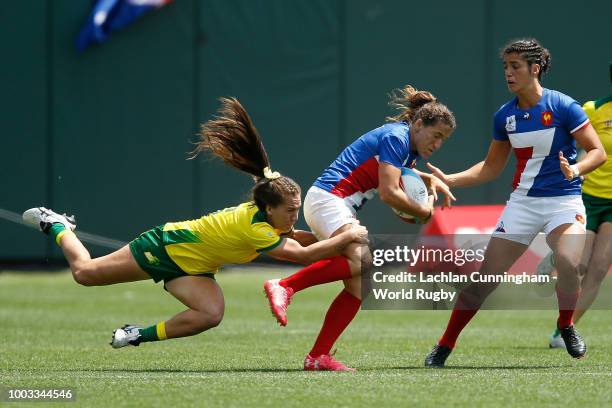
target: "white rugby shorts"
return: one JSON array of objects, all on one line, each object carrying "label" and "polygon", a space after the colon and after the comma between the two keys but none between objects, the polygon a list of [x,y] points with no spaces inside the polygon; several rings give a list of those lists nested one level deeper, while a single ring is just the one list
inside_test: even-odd
[{"label": "white rugby shorts", "polygon": [[357,223],[356,211],[346,203],[343,199],[328,192],[316,186],[312,186],[307,193],[304,202],[304,216],[307,223],[311,230],[319,240],[328,239],[337,230],[344,225],[349,224]]},{"label": "white rugby shorts", "polygon": [[572,195],[549,197],[534,197],[517,194],[513,191],[497,223],[493,236],[529,245],[539,232],[543,232],[547,235],[561,224],[576,224],[586,231],[586,211],[580,195]]}]

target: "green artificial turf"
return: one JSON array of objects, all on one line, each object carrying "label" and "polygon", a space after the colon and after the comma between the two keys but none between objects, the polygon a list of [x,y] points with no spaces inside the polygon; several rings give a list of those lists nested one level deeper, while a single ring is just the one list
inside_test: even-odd
[{"label": "green artificial turf", "polygon": [[[355,373],[302,372],[302,361],[315,338],[328,305],[342,287],[337,283],[309,289],[296,295],[289,309],[289,326],[280,328],[271,315],[261,287],[265,280],[286,274],[296,269],[259,266],[221,272],[217,278],[224,292],[227,309],[221,326],[196,336],[115,350],[109,346],[112,330],[126,323],[149,325],[168,318],[184,307],[153,281],[99,287],[82,287],[73,282],[69,273],[0,273],[0,386],[7,388],[72,388],[77,396],[75,402],[53,403],[53,407],[193,406],[210,407],[237,407],[348,406],[352,407],[455,406],[604,406],[612,404],[612,314],[606,310],[591,310],[578,326],[589,347],[587,358],[575,361],[562,350],[548,350],[548,338],[556,318],[556,311],[481,311],[462,335],[445,369],[425,369],[422,361],[446,326],[449,311],[361,311],[337,344],[337,359],[359,370]],[[46,406],[50,403],[22,402],[8,406]]]}]

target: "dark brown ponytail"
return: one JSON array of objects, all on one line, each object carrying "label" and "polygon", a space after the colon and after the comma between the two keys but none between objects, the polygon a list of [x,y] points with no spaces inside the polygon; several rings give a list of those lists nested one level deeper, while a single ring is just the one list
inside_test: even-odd
[{"label": "dark brown ponytail", "polygon": [[[261,139],[249,115],[239,101],[235,98],[225,98],[220,98],[221,105],[216,116],[202,125],[199,135],[200,139],[192,153],[190,159],[205,151],[209,151],[222,160],[228,165],[251,175],[255,182],[252,192],[254,201],[260,210],[265,211],[267,205],[274,207],[282,203],[285,195],[301,194],[301,190],[298,184],[288,177],[275,174],[271,171],[268,156]],[[265,169],[270,173],[266,179]]]},{"label": "dark brown ponytail", "polygon": [[264,177],[263,169],[270,166],[268,157],[260,137],[251,119],[245,109],[236,98],[223,98],[219,98],[221,105],[216,116],[202,125],[199,134],[200,140],[192,154],[192,158],[204,151],[210,151],[230,166],[252,175],[256,181]]},{"label": "dark brown ponytail", "polygon": [[445,105],[437,101],[436,97],[428,91],[419,91],[410,85],[406,85],[404,88],[395,90],[391,93],[389,105],[393,108],[401,111],[398,115],[386,118],[389,121],[402,121],[408,123],[413,123],[420,118],[426,127],[441,122],[453,129],[457,126],[454,115]]}]

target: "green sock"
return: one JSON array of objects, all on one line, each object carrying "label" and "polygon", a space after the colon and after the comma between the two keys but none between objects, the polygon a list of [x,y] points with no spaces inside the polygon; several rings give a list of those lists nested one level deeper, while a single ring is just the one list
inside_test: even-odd
[{"label": "green sock", "polygon": [[57,234],[66,229],[64,225],[60,223],[53,223],[49,231],[49,232],[52,236],[54,239],[57,235]]},{"label": "green sock", "polygon": [[59,245],[59,241],[58,236],[60,234],[64,231],[66,230],[66,228],[63,224],[59,223],[53,223],[50,229],[49,228],[49,233],[53,238],[55,242]]},{"label": "green sock", "polygon": [[557,337],[560,336],[560,332],[558,328],[556,329],[555,330],[553,334],[553,337]]},{"label": "green sock", "polygon": [[157,325],[154,325],[143,329],[141,329],[139,331],[140,336],[141,334],[142,342],[147,342],[158,341],[159,339],[157,335],[156,326]]},{"label": "green sock", "polygon": [[141,342],[150,342],[162,340],[166,340],[165,325],[164,321],[159,323],[140,330],[138,331],[141,336]]}]

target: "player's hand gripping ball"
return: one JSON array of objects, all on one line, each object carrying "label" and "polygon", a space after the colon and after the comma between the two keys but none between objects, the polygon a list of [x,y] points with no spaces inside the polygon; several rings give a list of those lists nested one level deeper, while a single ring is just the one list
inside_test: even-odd
[{"label": "player's hand gripping ball", "polygon": [[[412,169],[403,167],[401,168],[400,186],[404,191],[407,197],[417,202],[422,205],[428,205],[428,195],[427,188],[420,176],[415,173]],[[407,223],[416,223],[420,220],[414,216],[398,210],[393,209],[397,216]]]}]

